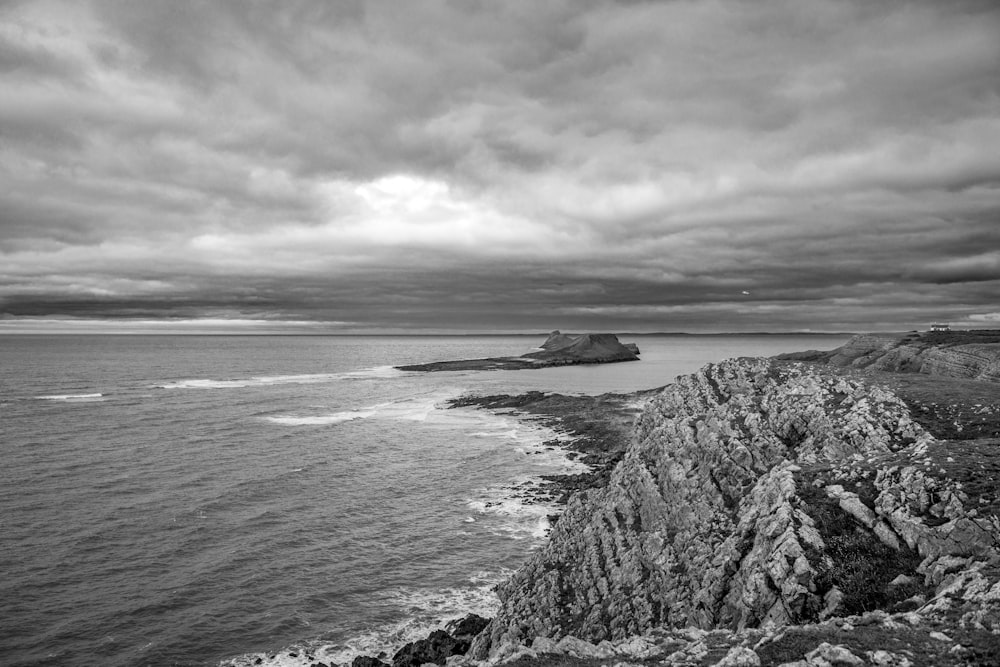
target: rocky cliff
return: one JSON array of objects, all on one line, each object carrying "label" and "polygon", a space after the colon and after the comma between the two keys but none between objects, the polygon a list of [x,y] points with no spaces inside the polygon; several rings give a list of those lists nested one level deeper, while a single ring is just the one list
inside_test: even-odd
[{"label": "rocky cliff", "polygon": [[806,623],[879,609],[953,615],[953,622],[1000,633],[1000,501],[996,493],[997,441],[953,443],[937,440],[912,419],[905,403],[888,390],[802,364],[755,359],[727,361],[680,379],[650,400],[635,424],[633,441],[605,487],[576,494],[557,523],[548,544],[498,589],[501,605],[495,620],[475,640],[470,656],[509,655],[511,646],[563,639],[624,642],[657,628],[741,629]]},{"label": "rocky cliff", "polygon": [[916,372],[950,377],[979,379],[1000,382],[1000,331],[990,330],[946,332],[913,332],[905,334],[868,334],[856,336],[841,347],[829,352],[810,351],[781,355],[780,358],[820,362],[841,367],[867,368],[897,372]]}]

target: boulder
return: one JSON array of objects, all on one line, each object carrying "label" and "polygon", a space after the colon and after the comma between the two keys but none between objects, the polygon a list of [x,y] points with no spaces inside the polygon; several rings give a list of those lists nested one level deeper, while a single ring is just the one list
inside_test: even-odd
[{"label": "boulder", "polygon": [[490,619],[485,618],[473,613],[462,618],[452,621],[445,626],[446,631],[453,637],[461,642],[469,642],[489,625]]},{"label": "boulder", "polygon": [[468,642],[461,642],[443,630],[435,630],[425,639],[409,643],[402,648],[393,656],[392,667],[419,667],[427,663],[434,663],[440,665],[444,665],[448,657],[464,653],[468,646]]},{"label": "boulder", "polygon": [[389,665],[372,656],[358,656],[351,662],[351,667],[389,667]]}]

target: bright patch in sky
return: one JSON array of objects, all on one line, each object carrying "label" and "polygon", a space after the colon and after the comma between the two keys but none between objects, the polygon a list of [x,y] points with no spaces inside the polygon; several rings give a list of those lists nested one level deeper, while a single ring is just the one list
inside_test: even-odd
[{"label": "bright patch in sky", "polygon": [[681,2],[408,3],[180,3],[43,1],[0,6],[0,212],[0,316],[6,324],[88,320],[128,328],[133,323],[234,320],[258,324],[316,322],[336,330],[864,330],[924,328],[929,322],[989,326],[1000,290],[1000,78],[1000,7],[992,2]]}]

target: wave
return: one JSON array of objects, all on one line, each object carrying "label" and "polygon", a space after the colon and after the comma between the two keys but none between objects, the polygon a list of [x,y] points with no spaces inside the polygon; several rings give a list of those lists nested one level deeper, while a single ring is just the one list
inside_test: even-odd
[{"label": "wave", "polygon": [[537,474],[524,476],[506,483],[481,489],[478,497],[467,499],[465,506],[484,517],[483,526],[493,534],[519,540],[532,539],[539,545],[551,529],[549,516],[562,510],[556,503],[558,489],[545,482],[541,474],[577,474],[589,471],[591,466],[569,457],[565,448],[552,444],[554,440],[562,442],[572,440],[572,436],[554,433],[548,429],[521,421],[514,429],[477,432],[480,437],[500,437],[514,441],[517,451],[538,470]]},{"label": "wave", "polygon": [[382,419],[405,420],[426,422],[432,414],[437,414],[444,420],[448,420],[448,411],[441,408],[441,401],[448,397],[442,393],[427,397],[408,398],[347,410],[336,411],[328,414],[298,415],[281,415],[264,417],[265,420],[276,424],[292,426],[311,425],[327,425],[374,417]]},{"label": "wave", "polygon": [[319,662],[330,664],[350,664],[354,657],[362,655],[391,656],[406,643],[425,638],[432,631],[443,627],[447,622],[475,613],[488,618],[495,615],[499,602],[494,591],[496,585],[511,575],[512,570],[502,569],[495,572],[479,572],[468,578],[469,586],[433,590],[413,588],[398,588],[386,592],[386,602],[406,617],[400,621],[374,626],[342,641],[314,640],[286,647],[276,652],[247,654],[224,660],[219,667],[301,667]]},{"label": "wave", "polygon": [[403,371],[393,366],[385,365],[387,366],[378,366],[349,372],[341,373],[341,379],[390,378],[394,378],[417,374],[419,373]]},{"label": "wave", "polygon": [[276,416],[264,417],[268,421],[277,424],[293,426],[310,425],[325,425],[334,424],[371,417],[376,412],[365,410],[359,410],[355,411],[345,411],[333,413],[328,415],[308,416]]},{"label": "wave", "polygon": [[85,402],[98,401],[104,399],[104,394],[100,393],[87,393],[85,394],[44,395],[34,396],[36,400],[66,401],[79,402]]},{"label": "wave", "polygon": [[492,489],[492,499],[484,500],[480,499],[467,501],[467,507],[480,514],[495,515],[487,528],[492,534],[518,540],[529,539],[540,540],[546,538],[551,527],[549,515],[557,510],[552,496],[545,491],[538,485],[532,485],[532,488],[505,487]]},{"label": "wave", "polygon": [[551,458],[553,464],[561,469],[565,467],[566,459],[561,453],[548,457],[540,445],[545,441],[564,440],[569,437],[516,418],[468,408],[444,408],[447,399],[455,397],[455,392],[450,390],[436,390],[426,394],[398,399],[366,406],[355,407],[326,414],[277,415],[264,417],[268,422],[285,425],[325,425],[366,418],[425,422],[429,424],[450,427],[468,427],[468,437],[503,439],[514,442],[518,452],[539,455],[536,462],[543,463],[545,458]]},{"label": "wave", "polygon": [[285,384],[306,384],[328,382],[339,378],[334,374],[307,374],[302,375],[256,376],[247,378],[222,380],[212,379],[188,379],[175,381],[154,385],[156,388],[169,389],[226,389]]},{"label": "wave", "polygon": [[245,378],[221,379],[186,379],[152,385],[156,388],[167,389],[229,389],[288,384],[312,384],[348,380],[373,379],[382,379],[400,377],[408,374],[391,366],[378,366],[354,371],[335,373],[304,374],[263,376],[253,376]]}]

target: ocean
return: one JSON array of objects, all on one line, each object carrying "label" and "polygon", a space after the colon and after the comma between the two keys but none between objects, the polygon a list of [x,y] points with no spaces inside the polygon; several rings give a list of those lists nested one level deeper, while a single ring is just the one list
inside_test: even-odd
[{"label": "ocean", "polygon": [[4,336],[0,337],[0,665],[210,666],[342,664],[357,655],[389,652],[468,612],[489,616],[495,603],[491,589],[543,542],[552,507],[521,502],[522,492],[548,473],[580,471],[582,466],[544,443],[556,435],[533,420],[468,408],[444,409],[446,400],[465,394],[517,393],[530,390],[591,394],[652,388],[721,358],[837,347],[847,336],[624,336],[642,350],[641,362],[521,371],[421,373],[398,372],[393,365],[524,353],[545,339],[539,336]]}]

